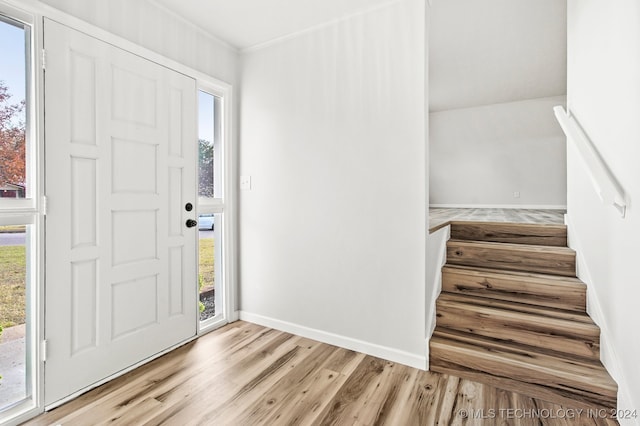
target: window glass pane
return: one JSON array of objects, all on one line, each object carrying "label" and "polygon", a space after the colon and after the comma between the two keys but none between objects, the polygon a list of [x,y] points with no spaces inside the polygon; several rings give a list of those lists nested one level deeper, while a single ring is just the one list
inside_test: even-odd
[{"label": "window glass pane", "polygon": [[221,247],[219,235],[221,234],[222,222],[222,214],[200,214],[199,219],[199,273],[198,277],[199,283],[199,296],[200,320],[205,321],[212,318],[221,311],[219,304],[221,283],[221,264],[220,259]]},{"label": "window glass pane", "polygon": [[222,155],[220,119],[221,115],[221,102],[220,98],[203,91],[199,91],[199,136],[198,149],[199,153],[198,182],[198,193],[200,197],[209,198],[222,198],[221,185],[221,167]]},{"label": "window glass pane", "polygon": [[25,198],[27,181],[26,166],[26,75],[27,64],[26,49],[29,34],[23,25],[0,15],[0,50],[1,54],[0,63],[0,198]]},{"label": "window glass pane", "polygon": [[0,226],[0,325],[1,329],[0,338],[0,390],[0,411],[29,397],[30,393],[27,381],[27,348],[26,344],[27,318],[27,295],[29,280],[29,233],[32,225],[20,225],[18,226]]}]

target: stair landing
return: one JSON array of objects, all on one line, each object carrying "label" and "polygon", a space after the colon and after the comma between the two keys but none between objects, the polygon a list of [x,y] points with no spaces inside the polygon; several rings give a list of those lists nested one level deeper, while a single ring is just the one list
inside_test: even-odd
[{"label": "stair landing", "polygon": [[431,207],[429,210],[429,232],[431,233],[456,221],[471,222],[469,221],[482,222],[516,223],[550,224],[563,225],[566,210],[557,209],[553,210],[545,209],[515,209],[493,208],[437,208]]}]

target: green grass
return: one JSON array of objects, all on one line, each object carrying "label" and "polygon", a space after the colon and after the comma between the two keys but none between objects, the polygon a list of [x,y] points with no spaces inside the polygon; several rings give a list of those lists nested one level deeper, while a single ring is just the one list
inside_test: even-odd
[{"label": "green grass", "polygon": [[199,244],[199,272],[200,276],[201,290],[206,289],[211,289],[214,285],[215,270],[214,267],[214,242],[213,238],[208,238],[206,239],[200,239]]},{"label": "green grass", "polygon": [[26,230],[26,226],[24,225],[8,225],[6,226],[0,226],[0,232],[6,233],[7,232],[25,232]]},{"label": "green grass", "polygon": [[[0,326],[5,328],[24,323],[26,302],[25,296],[26,268],[25,246],[0,246]],[[199,240],[200,256],[200,272],[202,289],[211,289],[214,285],[214,242],[212,238]]]},{"label": "green grass", "polygon": [[25,323],[25,297],[26,265],[25,246],[0,246],[0,326],[5,328]]}]

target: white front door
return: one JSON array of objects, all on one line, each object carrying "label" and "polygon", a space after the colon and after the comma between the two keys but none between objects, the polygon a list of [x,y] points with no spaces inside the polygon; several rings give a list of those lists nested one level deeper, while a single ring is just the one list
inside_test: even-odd
[{"label": "white front door", "polygon": [[45,20],[46,193],[47,197],[46,234],[46,306],[45,325],[47,344],[45,371],[45,400],[48,405],[89,386],[196,334],[198,311],[195,248],[197,227],[187,228],[186,220],[195,219],[195,209],[188,211],[187,203],[196,204],[196,85],[193,79],[52,21]]}]

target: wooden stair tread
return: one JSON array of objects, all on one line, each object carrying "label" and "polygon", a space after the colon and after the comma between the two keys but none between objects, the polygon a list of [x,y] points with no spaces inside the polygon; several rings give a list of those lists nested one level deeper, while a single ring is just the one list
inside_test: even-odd
[{"label": "wooden stair tread", "polygon": [[586,368],[599,368],[603,366],[599,360],[573,356],[566,354],[562,354],[542,348],[513,342],[508,342],[495,338],[477,335],[472,333],[445,328],[439,326],[434,330],[433,335],[450,340],[454,340],[483,348],[490,351],[495,350],[519,355],[527,358],[534,357],[548,357],[558,359],[573,365],[577,365]]},{"label": "wooden stair tread", "polygon": [[501,342],[489,338],[446,330],[437,327],[431,340],[430,347],[432,370],[444,373],[465,376],[522,392],[543,398],[555,397],[556,394],[573,401],[582,401],[587,404],[600,404],[608,407],[615,406],[617,387],[600,362],[566,358],[534,351],[528,346]]},{"label": "wooden stair tread", "polygon": [[506,243],[469,241],[450,239],[447,243],[447,263],[460,265],[486,267],[490,268],[553,274],[575,277],[575,251],[566,247],[556,247]]},{"label": "wooden stair tread", "polygon": [[468,245],[474,247],[481,247],[512,250],[517,252],[524,253],[532,252],[554,254],[564,255],[569,254],[575,254],[574,250],[568,247],[562,247],[539,245],[527,244],[505,243],[485,241],[472,241],[455,239],[451,238],[448,242],[458,244],[465,246]]},{"label": "wooden stair tread", "polygon": [[586,311],[586,285],[576,278],[495,269],[446,264],[442,270],[442,291],[471,296],[551,307],[573,311],[582,313]]},{"label": "wooden stair tread", "polygon": [[502,276],[506,275],[513,278],[528,279],[534,281],[552,282],[557,283],[560,285],[575,285],[586,289],[585,283],[576,277],[562,276],[551,274],[506,270],[493,268],[461,265],[445,264],[443,268],[445,270],[450,269],[463,273],[467,273],[475,275],[484,274],[494,274]]},{"label": "wooden stair tread", "polygon": [[[587,358],[598,359],[599,355],[599,340],[600,330],[592,321],[575,321],[571,319],[547,316],[542,313],[533,313],[525,311],[518,311],[500,306],[483,305],[475,303],[467,297],[442,293],[436,304],[437,326],[462,331],[474,333],[479,335],[548,349],[560,353],[564,353]],[[543,308],[538,308],[539,312],[545,312]]]},{"label": "wooden stair tread", "polygon": [[496,222],[452,221],[450,230],[451,238],[462,240],[485,241],[525,244],[533,244],[563,247],[567,245],[567,229],[566,225],[550,225]]},{"label": "wooden stair tread", "polygon": [[499,300],[487,298],[482,298],[454,293],[443,292],[440,297],[440,301],[454,303],[461,303],[469,305],[474,305],[490,309],[494,308],[500,310],[511,311],[527,315],[535,315],[540,317],[545,320],[548,318],[553,318],[568,321],[582,323],[587,325],[589,329],[597,330],[599,333],[599,327],[594,324],[592,320],[586,312],[576,312],[569,310],[539,306],[539,305]]},{"label": "wooden stair tread", "polygon": [[567,247],[567,227],[563,225],[548,225],[452,221],[451,238],[447,243],[447,263],[442,269],[442,291],[436,302],[436,327],[430,343],[430,370],[455,375],[569,406],[587,408],[616,406],[617,386],[600,361],[600,330],[586,312],[586,285],[576,277],[576,252]]}]

